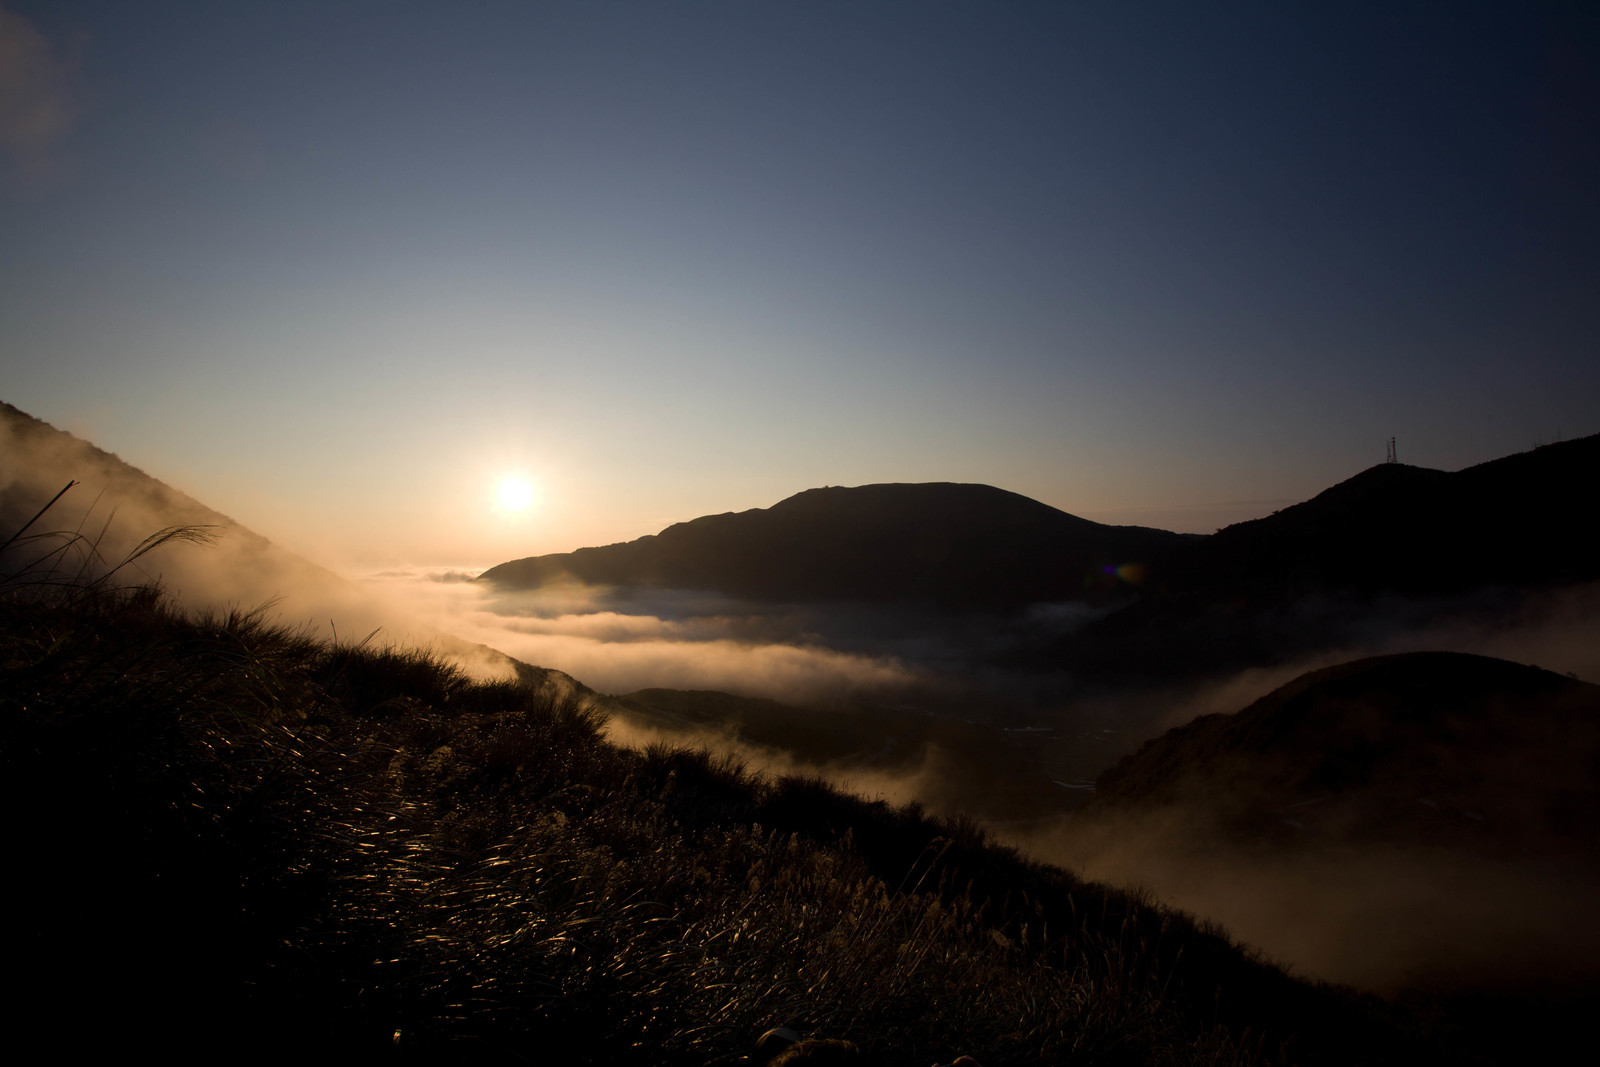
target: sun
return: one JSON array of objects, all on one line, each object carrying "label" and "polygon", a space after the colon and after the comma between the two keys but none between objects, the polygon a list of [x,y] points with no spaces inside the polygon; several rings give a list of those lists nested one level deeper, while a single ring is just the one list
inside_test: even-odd
[{"label": "sun", "polygon": [[498,510],[513,513],[521,513],[531,508],[535,497],[534,486],[528,479],[519,475],[508,475],[498,481],[495,491],[495,501]]}]

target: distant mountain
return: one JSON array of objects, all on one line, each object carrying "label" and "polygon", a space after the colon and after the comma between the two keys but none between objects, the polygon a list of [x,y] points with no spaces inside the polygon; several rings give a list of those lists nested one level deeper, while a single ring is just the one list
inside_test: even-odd
[{"label": "distant mountain", "polygon": [[505,589],[528,589],[568,580],[608,586],[705,590],[758,601],[840,601],[962,609],[1009,608],[1035,602],[1101,599],[1128,588],[1127,578],[1161,562],[1190,539],[1185,536],[1148,528],[1107,526],[1079,518],[1020,495],[980,484],[926,483],[819,488],[800,493],[769,508],[702,517],[626,543],[511,561],[486,571],[480,579]]},{"label": "distant mountain", "polygon": [[1362,646],[1393,630],[1415,630],[1439,620],[1476,620],[1485,627],[1514,614],[1530,594],[1600,580],[1600,523],[1589,498],[1600,481],[1600,435],[1535,449],[1454,472],[1393,464],[1377,465],[1293,507],[1192,540],[1153,566],[1141,598],[1089,623],[1065,639],[1049,639],[1012,657],[1016,665],[1062,669],[1103,679],[1189,678],[1285,661],[1324,649]]},{"label": "distant mountain", "polygon": [[1600,839],[1600,688],[1537,668],[1469,654],[1426,652],[1364,659],[1304,675],[1236,713],[1203,716],[1150,741],[1100,776],[1093,808],[1127,813],[1163,808],[1181,810],[1197,842],[1213,834],[1227,841],[1308,845],[1392,844],[1461,848],[1513,857],[1532,851],[1550,854],[1579,853],[1590,858]]},{"label": "distant mountain", "polygon": [[1600,511],[1593,506],[1593,489],[1600,484],[1600,434],[1505,457],[1451,473],[1393,463],[1372,467],[1308,500],[1261,519],[1233,525],[1188,547],[1161,576],[1174,589],[1393,592],[1409,594],[1450,594],[1490,584],[1525,585],[1600,580]]}]

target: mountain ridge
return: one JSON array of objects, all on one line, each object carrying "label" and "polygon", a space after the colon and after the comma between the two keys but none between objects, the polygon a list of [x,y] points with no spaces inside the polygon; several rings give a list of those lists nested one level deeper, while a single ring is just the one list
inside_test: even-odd
[{"label": "mountain ridge", "polygon": [[509,591],[573,582],[617,588],[702,590],[759,601],[839,601],[958,609],[1016,609],[1032,603],[1078,600],[1117,608],[1153,592],[1166,608],[1183,607],[1169,596],[1290,596],[1337,591],[1355,594],[1451,595],[1484,585],[1532,586],[1600,580],[1600,557],[1588,550],[1600,533],[1578,488],[1600,477],[1600,434],[1494,459],[1452,472],[1398,463],[1378,464],[1276,513],[1201,535],[1096,523],[1004,489],[971,482],[888,483],[808,489],[763,508],[701,516],[625,542],[510,560],[484,571],[478,580]]},{"label": "mountain ridge", "polygon": [[698,589],[761,600],[892,602],[960,609],[1007,608],[1041,600],[1105,599],[1131,587],[1123,567],[1162,558],[1187,540],[1187,536],[1143,527],[1108,526],[1077,517],[1010,491],[973,483],[932,482],[817,488],[803,491],[766,508],[702,516],[629,542],[509,561],[485,571],[478,580],[506,589],[527,589],[565,580],[612,586]]},{"label": "mountain ridge", "polygon": [[1168,577],[1177,588],[1244,587],[1259,590],[1298,584],[1370,592],[1386,589],[1415,594],[1456,593],[1471,584],[1572,582],[1600,579],[1600,560],[1588,548],[1600,538],[1600,528],[1581,490],[1600,477],[1600,434],[1501,457],[1452,472],[1395,463],[1376,465],[1272,515],[1228,526],[1191,547]]}]

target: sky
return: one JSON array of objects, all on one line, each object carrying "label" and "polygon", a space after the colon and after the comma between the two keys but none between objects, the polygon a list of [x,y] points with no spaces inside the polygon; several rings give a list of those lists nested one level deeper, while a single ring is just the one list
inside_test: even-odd
[{"label": "sky", "polygon": [[[1098,521],[1206,532],[1301,500],[1382,460],[1393,435],[1402,461],[1452,470],[1600,426],[1600,6],[1587,4],[793,3],[145,3],[0,0],[0,398],[93,442],[280,542],[336,569],[411,564],[467,567],[632,538],[702,514],[766,506],[811,486],[935,480],[992,483]],[[498,488],[513,475],[532,487],[528,506],[508,506]]]}]

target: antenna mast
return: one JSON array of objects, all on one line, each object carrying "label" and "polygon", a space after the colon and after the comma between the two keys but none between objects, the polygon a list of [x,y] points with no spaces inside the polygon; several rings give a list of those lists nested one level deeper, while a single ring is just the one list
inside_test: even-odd
[{"label": "antenna mast", "polygon": [[1396,438],[1392,436],[1388,439],[1387,446],[1387,453],[1386,462],[1390,464],[1398,463],[1397,457]]}]

